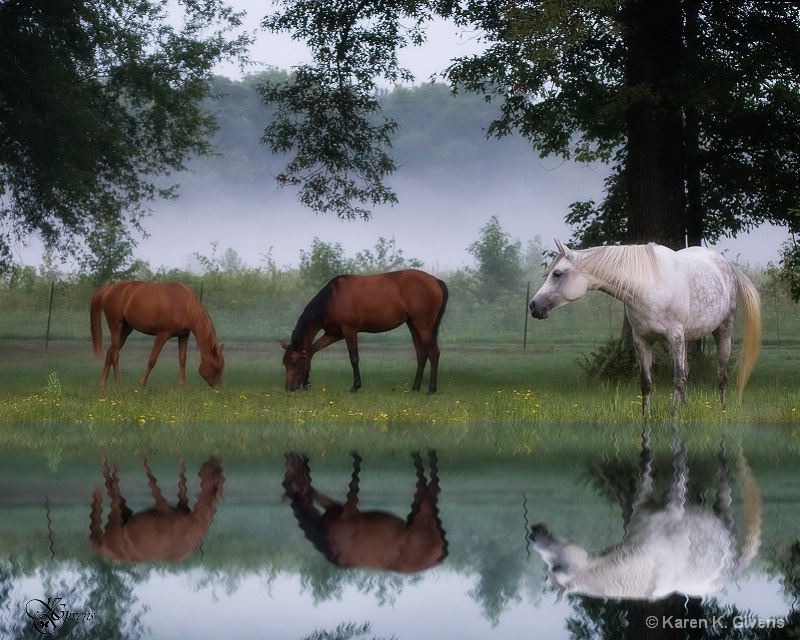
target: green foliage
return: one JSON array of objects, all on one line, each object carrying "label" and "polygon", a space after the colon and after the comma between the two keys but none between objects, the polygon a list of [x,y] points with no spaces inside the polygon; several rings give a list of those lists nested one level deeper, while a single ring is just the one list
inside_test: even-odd
[{"label": "green foliage", "polygon": [[374,252],[367,249],[356,254],[354,265],[357,272],[362,274],[373,273],[380,273],[412,268],[422,268],[423,262],[415,258],[405,259],[402,250],[397,248],[395,239],[388,240],[380,236],[374,248]]},{"label": "green foliage", "polygon": [[340,243],[333,244],[322,241],[316,236],[309,251],[300,250],[300,262],[299,271],[302,281],[311,289],[318,289],[337,275],[350,273],[363,274],[377,273],[410,268],[421,268],[424,264],[418,259],[405,259],[402,250],[397,249],[395,240],[379,237],[373,251],[366,249],[358,252],[354,258],[347,257],[343,247]]},{"label": "green foliage", "polygon": [[476,260],[481,296],[490,302],[495,300],[500,292],[518,287],[523,278],[522,253],[521,243],[518,239],[512,242],[508,233],[504,232],[496,216],[492,216],[487,224],[481,229],[480,238],[468,247],[468,251]]},{"label": "green foliage", "polygon": [[[301,640],[348,640],[362,638],[366,640],[381,640],[371,633],[371,623],[367,622],[359,625],[351,622],[349,623],[340,623],[334,631],[320,630],[316,630],[311,634],[306,636]],[[394,640],[395,636],[390,637]]]},{"label": "green foliage", "polygon": [[397,195],[383,183],[383,178],[395,170],[395,163],[385,150],[390,144],[390,137],[398,125],[388,119],[375,125],[374,116],[380,111],[380,103],[375,95],[365,94],[355,85],[349,83],[335,84],[309,67],[296,68],[292,79],[281,83],[265,81],[260,88],[265,104],[275,104],[275,120],[264,130],[263,141],[276,153],[296,152],[277,179],[280,185],[299,186],[298,200],[305,206],[318,213],[332,212],[342,219],[369,219],[372,212],[363,205],[395,204]]},{"label": "green foliage", "polygon": [[340,243],[333,244],[324,242],[315,236],[310,251],[306,252],[301,250],[299,271],[302,279],[311,289],[319,288],[337,275],[354,272],[353,262],[346,257],[344,249]]},{"label": "green foliage", "polygon": [[[586,353],[581,354],[577,361],[591,382],[615,382],[638,379],[638,361],[631,339],[621,342],[619,338],[612,338]],[[690,348],[689,353],[690,372],[693,380],[713,380],[712,375],[715,371],[715,356],[702,349]],[[673,360],[665,342],[657,342],[653,349],[653,373],[655,377],[665,373],[671,377],[673,369]]]},{"label": "green foliage", "polygon": [[796,302],[800,302],[800,246],[793,238],[782,245],[780,253],[780,269],[779,274],[780,278],[788,288],[791,299]]},{"label": "green foliage", "polygon": [[86,248],[78,259],[78,263],[81,275],[85,276],[96,286],[133,278],[135,273],[141,268],[142,263],[134,259],[133,253],[136,243],[120,219],[113,219],[96,224],[86,236]]},{"label": "green foliage", "polygon": [[36,234],[57,251],[71,254],[81,238],[97,224],[120,219],[136,227],[153,198],[172,196],[172,189],[156,179],[182,169],[188,156],[211,153],[206,135],[213,129],[213,119],[199,107],[202,99],[210,95],[210,72],[216,61],[241,57],[248,42],[246,37],[230,38],[230,31],[240,25],[240,17],[218,0],[188,2],[168,7],[166,3],[144,0],[109,3],[66,0],[55,2],[22,2],[0,0],[0,134],[4,141],[0,148],[0,218],[4,231],[0,239],[0,268],[10,261],[9,246]]}]

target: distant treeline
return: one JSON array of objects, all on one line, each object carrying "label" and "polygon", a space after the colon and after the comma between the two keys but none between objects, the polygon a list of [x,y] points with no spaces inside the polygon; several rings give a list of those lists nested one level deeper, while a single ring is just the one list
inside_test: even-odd
[{"label": "distant treeline", "polygon": [[[461,94],[454,96],[446,84],[436,83],[411,87],[396,87],[383,95],[383,114],[401,124],[392,139],[392,152],[400,167],[399,172],[410,177],[422,174],[458,172],[464,179],[501,171],[525,158],[533,158],[533,149],[518,136],[498,140],[485,138],[486,127],[499,113],[499,107],[474,94]],[[272,118],[271,108],[262,103],[258,87],[264,77],[289,77],[285,71],[273,70],[249,75],[240,80],[219,76],[213,80],[217,98],[206,103],[206,109],[215,116],[219,127],[212,140],[218,157],[195,159],[191,165],[194,174],[180,178],[184,185],[206,185],[218,181],[228,186],[236,185],[245,188],[276,180],[277,176],[270,172],[279,165],[269,148],[260,142],[264,131]]]}]

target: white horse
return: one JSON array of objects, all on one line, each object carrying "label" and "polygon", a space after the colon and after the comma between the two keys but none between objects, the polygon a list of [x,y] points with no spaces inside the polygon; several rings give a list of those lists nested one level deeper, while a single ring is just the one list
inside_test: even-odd
[{"label": "white horse", "polygon": [[624,303],[639,364],[643,416],[650,417],[650,396],[652,385],[652,347],[657,340],[668,341],[674,364],[674,390],[672,411],[685,402],[688,373],[687,343],[712,333],[717,345],[717,384],[721,402],[724,409],[733,328],[738,299],[744,310],[744,336],[738,383],[739,400],[760,352],[761,334],[760,297],[752,281],[718,253],[702,247],[690,247],[676,252],[658,244],[597,247],[574,251],[556,240],[558,253],[550,265],[543,285],[530,301],[529,307],[533,318],[546,319],[550,312],[582,297],[590,290],[601,290]]},{"label": "white horse", "polygon": [[558,589],[559,598],[571,594],[605,598],[635,599],[653,601],[678,593],[691,597],[706,597],[722,589],[748,566],[757,555],[761,538],[762,508],[758,487],[744,456],[740,453],[739,462],[744,530],[740,538],[735,524],[727,461],[723,448],[719,450],[717,499],[713,507],[690,503],[686,498],[689,470],[685,444],[674,438],[674,478],[665,505],[658,506],[653,487],[652,460],[649,442],[645,437],[640,463],[640,475],[630,509],[622,542],[601,553],[590,552],[580,545],[551,533],[545,524],[533,525],[530,536],[534,548],[547,565],[550,579]]}]

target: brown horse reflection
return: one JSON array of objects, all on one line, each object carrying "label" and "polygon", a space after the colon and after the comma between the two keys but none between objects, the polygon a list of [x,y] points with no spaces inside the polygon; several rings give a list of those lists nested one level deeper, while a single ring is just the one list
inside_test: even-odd
[{"label": "brown horse reflection", "polygon": [[[366,567],[407,573],[424,571],[440,563],[447,555],[447,543],[438,512],[439,479],[436,453],[431,451],[429,455],[430,467],[430,481],[426,480],[422,460],[419,454],[413,454],[417,478],[416,489],[408,518],[404,519],[389,513],[378,511],[358,511],[359,476],[362,457],[353,452],[353,473],[344,505],[317,491],[312,485],[307,457],[287,453],[285,479],[283,485],[295,516],[304,534],[331,563],[344,567]],[[319,504],[325,511],[321,514],[315,503]]]},{"label": "brown horse reflection", "polygon": [[692,597],[705,597],[719,591],[749,565],[756,556],[760,545],[762,513],[758,487],[744,455],[740,454],[738,467],[741,485],[744,532],[739,536],[735,525],[728,465],[724,449],[720,447],[717,458],[717,496],[713,508],[690,501],[688,487],[689,469],[685,444],[675,436],[674,443],[674,476],[665,504],[661,504],[654,486],[649,438],[644,436],[640,461],[640,473],[632,503],[623,505],[626,534],[620,543],[600,553],[595,553],[552,533],[545,524],[534,525],[530,535],[533,546],[547,565],[550,578],[562,595],[575,593],[586,596],[657,601],[676,593]]},{"label": "brown horse reflection", "polygon": [[147,561],[180,561],[192,554],[208,531],[216,512],[217,501],[221,498],[224,478],[219,458],[212,457],[202,465],[198,474],[200,481],[200,489],[194,510],[190,510],[187,495],[186,467],[184,461],[180,462],[178,501],[175,507],[167,503],[146,460],[142,458],[141,463],[147,476],[155,507],[134,514],[121,494],[119,484],[119,463],[115,464],[112,472],[104,458],[102,464],[106,490],[111,500],[110,511],[104,530],[102,526],[102,487],[97,487],[94,492],[90,520],[90,538],[94,551],[105,558],[128,563]]}]

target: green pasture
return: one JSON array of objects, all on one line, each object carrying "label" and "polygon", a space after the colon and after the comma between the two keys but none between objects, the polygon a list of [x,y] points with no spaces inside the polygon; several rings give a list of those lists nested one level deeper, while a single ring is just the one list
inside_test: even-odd
[{"label": "green pasture", "polygon": [[[222,387],[209,389],[198,375],[199,355],[190,340],[186,388],[178,388],[177,341],[168,342],[145,388],[137,388],[153,339],[134,333],[121,353],[121,387],[98,388],[103,361],[92,356],[88,325],[88,300],[92,290],[73,286],[50,290],[0,292],[0,443],[35,447],[37,429],[72,424],[72,437],[98,443],[182,431],[191,440],[192,424],[220,425],[218,430],[204,430],[203,439],[236,437],[243,447],[266,447],[270,438],[283,442],[288,432],[300,438],[329,438],[332,446],[346,447],[349,433],[391,433],[415,428],[448,443],[478,424],[514,429],[519,450],[531,445],[526,438],[529,426],[571,422],[589,430],[601,425],[642,421],[638,384],[634,374],[618,381],[591,383],[582,364],[620,331],[622,305],[599,292],[556,312],[546,321],[534,321],[526,316],[526,290],[486,304],[453,289],[440,334],[441,357],[438,394],[410,392],[415,363],[411,340],[405,327],[381,335],[361,335],[362,390],[349,394],[352,375],[344,344],[339,342],[314,357],[310,391],[285,393],[279,338],[288,339],[307,296],[295,293],[237,289],[220,284],[203,287],[204,303],[214,319],[220,341],[225,343],[226,365]],[[720,425],[743,424],[800,424],[800,316],[795,305],[777,290],[762,286],[764,337],[762,354],[740,405],[735,392],[735,358],[727,408],[723,411],[717,401],[713,376],[714,342],[706,344],[706,366],[696,368],[690,381],[689,402],[675,418],[678,422]],[[653,421],[671,421],[671,365],[658,369],[653,399]]]}]

